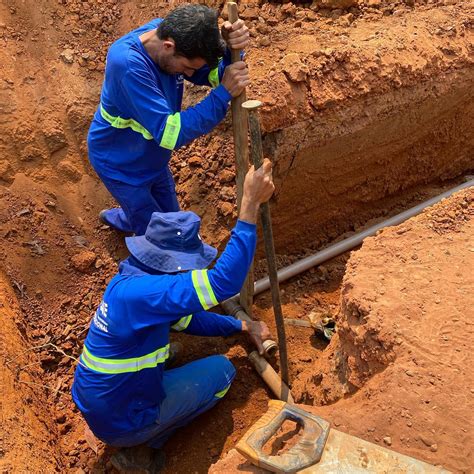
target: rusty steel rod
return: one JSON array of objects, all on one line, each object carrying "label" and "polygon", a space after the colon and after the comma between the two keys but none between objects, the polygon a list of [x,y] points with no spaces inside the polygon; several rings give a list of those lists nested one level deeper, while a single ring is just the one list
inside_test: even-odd
[{"label": "rusty steel rod", "polygon": [[[285,328],[282,310],[277,272],[276,258],[273,235],[270,209],[269,202],[261,204],[260,210],[268,272],[271,284],[271,292],[273,307],[277,330],[281,371],[282,380],[289,386],[290,385]],[[243,108],[247,109],[248,113],[252,161],[256,169],[260,168],[263,163],[263,153],[260,126],[257,110],[263,104],[255,100],[249,100],[242,104]]]},{"label": "rusty steel rod", "polygon": [[[237,97],[232,99],[231,103],[234,145],[234,151],[236,167],[237,208],[239,212],[243,193],[243,184],[249,165],[248,130],[247,111],[242,108],[242,103],[246,101],[246,92],[245,90]],[[252,316],[253,295],[254,291],[253,261],[239,296],[240,304],[248,315]],[[238,5],[234,2],[227,2],[228,19],[231,23],[235,23],[238,19]],[[241,61],[241,51],[232,49],[231,52],[231,63]]]}]

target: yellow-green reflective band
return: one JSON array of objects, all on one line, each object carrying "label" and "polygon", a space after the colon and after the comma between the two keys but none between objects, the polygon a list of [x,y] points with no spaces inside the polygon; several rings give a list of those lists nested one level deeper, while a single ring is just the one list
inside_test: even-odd
[{"label": "yellow-green reflective band", "polygon": [[101,115],[112,127],[120,129],[130,128],[134,131],[141,134],[147,140],[152,140],[153,136],[141,125],[133,119],[124,119],[119,116],[115,117],[111,115],[103,108],[102,104],[100,104],[100,109]]},{"label": "yellow-green reflective band", "polygon": [[218,71],[218,67],[215,68],[210,70],[208,77],[208,80],[212,87],[214,88],[218,86],[219,84],[219,78]]},{"label": "yellow-green reflective band", "polygon": [[[219,79],[218,70],[218,66],[212,69],[211,69],[208,75],[208,80],[211,86],[214,88],[218,86],[220,82]],[[218,65],[222,62],[223,58],[221,56],[218,60]]]},{"label": "yellow-green reflective band", "polygon": [[209,279],[207,274],[207,270],[196,270],[192,272],[192,278],[193,284],[200,302],[204,310],[206,310],[218,304],[218,302],[211,287]]},{"label": "yellow-green reflective band", "polygon": [[169,115],[166,124],[160,144],[160,146],[167,149],[172,150],[174,149],[180,132],[181,124],[180,113],[176,112],[175,114]]},{"label": "yellow-green reflective band", "polygon": [[84,346],[81,356],[81,360],[86,367],[97,372],[112,374],[116,374],[136,372],[149,368],[155,368],[159,364],[165,362],[169,355],[169,343],[167,345],[153,352],[137,358],[121,359],[108,359],[96,357],[90,353],[86,346]]},{"label": "yellow-green reflective band", "polygon": [[213,395],[217,398],[223,398],[230,388],[231,384],[229,384],[226,388],[214,394],[216,395]]},{"label": "yellow-green reflective band", "polygon": [[177,331],[182,331],[186,329],[190,323],[192,318],[192,315],[188,315],[180,319],[178,322],[171,326],[171,328]]}]

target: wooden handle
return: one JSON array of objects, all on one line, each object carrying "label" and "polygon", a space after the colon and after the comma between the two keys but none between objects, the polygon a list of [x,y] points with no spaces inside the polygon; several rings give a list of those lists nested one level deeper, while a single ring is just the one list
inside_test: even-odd
[{"label": "wooden handle", "polygon": [[[242,103],[246,101],[246,89],[237,97],[232,99],[231,107],[232,113],[234,147],[236,170],[237,206],[239,211],[243,193],[243,184],[249,165],[248,130],[247,111],[241,108]],[[254,288],[253,267],[253,262],[240,293],[240,303],[248,315],[252,315],[253,292]],[[234,2],[227,2],[228,18],[231,23],[235,23],[238,19],[238,5]],[[240,50],[231,49],[231,62],[233,63],[241,60]]]},{"label": "wooden handle", "polygon": [[[239,19],[238,14],[238,7],[237,3],[233,2],[228,2],[227,4],[228,14],[228,18],[230,23],[234,23]],[[231,52],[231,62],[233,63],[241,60],[241,51],[232,49]]]},{"label": "wooden handle", "polygon": [[261,356],[256,351],[252,351],[248,356],[256,370],[277,398],[289,403],[294,404],[294,400],[288,386],[278,375],[266,359]]}]

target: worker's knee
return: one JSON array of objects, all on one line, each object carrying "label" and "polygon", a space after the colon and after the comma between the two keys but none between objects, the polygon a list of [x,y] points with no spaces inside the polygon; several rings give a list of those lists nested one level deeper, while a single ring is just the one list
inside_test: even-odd
[{"label": "worker's knee", "polygon": [[208,359],[212,359],[211,363],[212,363],[214,367],[215,389],[216,390],[213,395],[213,399],[217,401],[225,396],[229,389],[234,379],[236,374],[236,370],[234,366],[227,357],[220,355],[218,356],[212,356]]},{"label": "worker's knee", "polygon": [[224,375],[229,383],[234,379],[236,374],[236,370],[234,366],[230,360],[226,356],[220,355],[215,355],[208,358],[214,367],[214,370]]}]

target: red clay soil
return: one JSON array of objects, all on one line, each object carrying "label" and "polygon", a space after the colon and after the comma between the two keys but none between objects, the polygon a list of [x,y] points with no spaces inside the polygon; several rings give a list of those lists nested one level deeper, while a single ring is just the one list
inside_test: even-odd
[{"label": "red clay soil", "polygon": [[[474,274],[468,270],[474,267],[474,192],[473,188],[461,192],[397,227],[384,229],[379,235],[365,240],[360,250],[353,252],[348,262],[342,286],[341,304],[338,316],[338,332],[315,365],[297,374],[293,382],[293,393],[297,402],[303,402],[309,393],[315,405],[320,405],[315,412],[332,423],[337,429],[455,472],[472,472],[473,465],[472,449],[474,426],[472,415],[474,404],[474,378],[472,366],[474,299]],[[249,472],[243,457],[233,452],[214,466],[210,472]]]},{"label": "red clay soil", "polygon": [[[86,141],[88,126],[98,103],[106,50],[113,40],[176,5],[155,0],[145,3],[126,0],[39,0],[34,3],[15,0],[0,2],[0,231],[1,308],[2,320],[0,355],[2,383],[2,442],[0,458],[1,472],[112,472],[109,450],[84,438],[84,424],[69,395],[73,372],[92,315],[106,285],[116,271],[116,262],[126,255],[122,237],[97,224],[97,213],[112,202],[88,163]],[[247,54],[253,81],[247,96],[263,100],[262,122],[265,151],[275,161],[276,196],[271,205],[280,266],[286,264],[365,224],[368,220],[385,216],[435,193],[474,168],[472,3],[455,0],[434,3],[375,0],[318,0],[310,4],[240,3],[240,10],[251,29],[253,43]],[[204,472],[228,451],[265,409],[269,395],[246,358],[247,343],[239,337],[204,339],[183,337],[186,349],[181,362],[214,353],[227,353],[239,371],[235,384],[220,405],[172,438],[165,448],[168,457],[167,472]],[[203,238],[221,248],[236,217],[231,121],[229,116],[213,133],[176,153],[171,162],[183,208],[195,210],[204,218]],[[353,350],[355,359],[344,363],[331,355],[338,339],[327,348],[307,329],[287,328],[295,393],[301,403],[328,404],[378,380],[370,371],[382,370],[396,352],[390,345],[385,352],[369,354],[366,370],[353,372],[361,342],[346,327],[341,334],[347,334],[345,350]],[[307,273],[283,288],[285,317],[300,318],[316,307],[336,315],[347,257],[341,257],[323,267]],[[273,325],[268,293],[257,299],[256,315]],[[200,87],[188,87],[185,105],[192,104],[206,93]],[[419,441],[398,441],[393,434],[393,447],[414,449]],[[453,447],[440,435],[434,439],[440,454]],[[377,436],[383,436],[385,421],[373,418]],[[345,383],[333,383],[336,363]],[[437,307],[448,315],[443,299]],[[264,274],[264,264],[258,264],[258,275]],[[445,291],[457,292],[457,288],[448,284]],[[396,329],[412,332],[412,325]],[[419,382],[417,371],[410,381]]]}]

